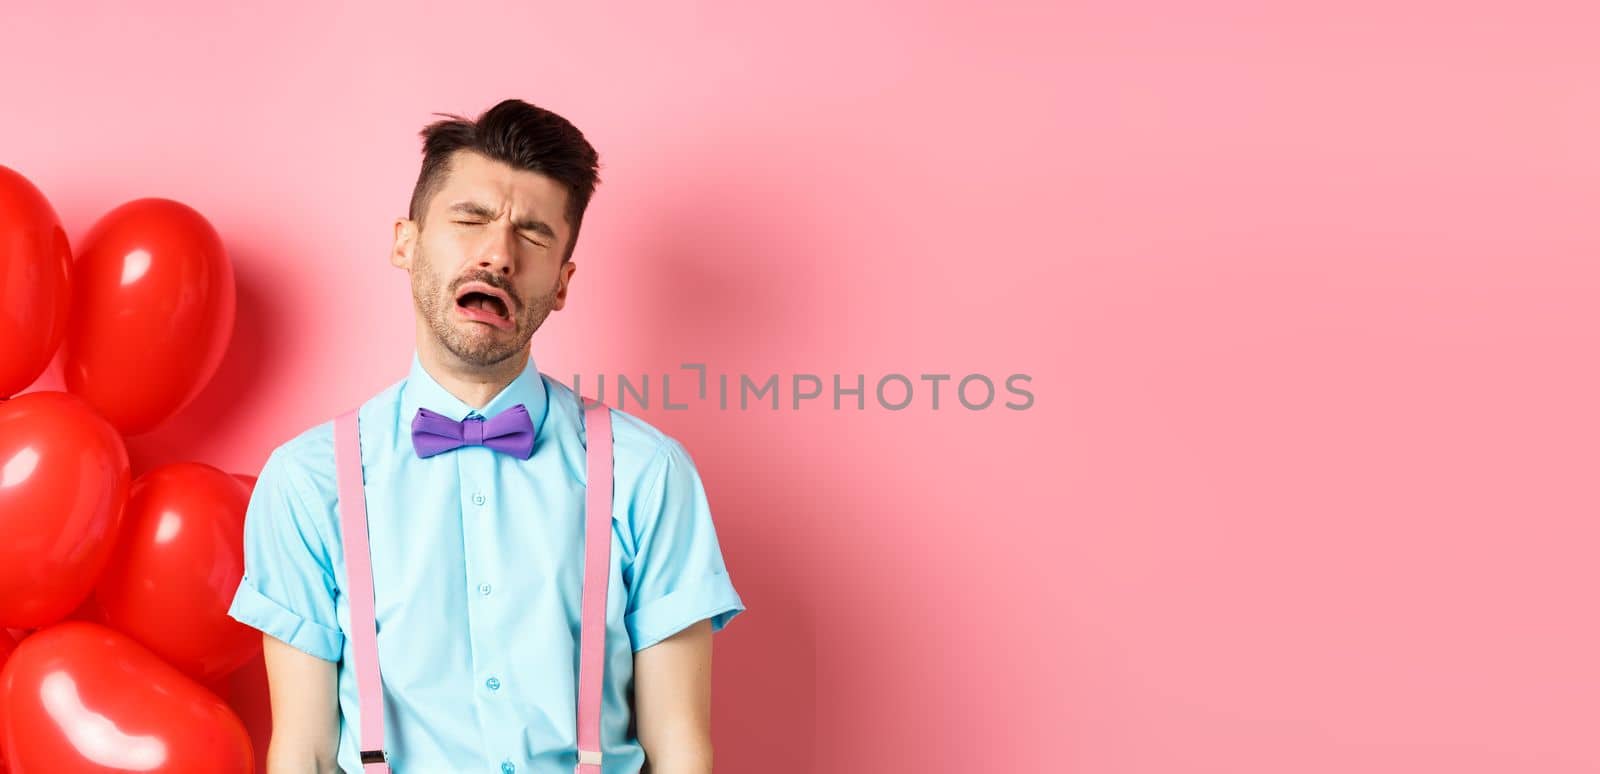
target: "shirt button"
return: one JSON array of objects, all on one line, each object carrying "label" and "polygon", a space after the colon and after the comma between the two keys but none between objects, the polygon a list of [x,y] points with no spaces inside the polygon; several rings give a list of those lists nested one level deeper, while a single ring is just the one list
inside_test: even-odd
[{"label": "shirt button", "polygon": [[483,583],[478,586],[478,590],[481,595],[486,596],[490,595],[492,588],[490,584],[486,583]]},{"label": "shirt button", "polygon": [[500,686],[500,682],[496,677],[491,677],[486,680],[485,685],[492,691],[497,691]]},{"label": "shirt button", "polygon": [[481,506],[485,504],[487,498],[480,492],[475,492],[472,496],[472,502],[476,505]]},{"label": "shirt button", "polygon": [[500,768],[503,774],[513,774],[515,770],[515,765],[509,761],[503,761]]}]

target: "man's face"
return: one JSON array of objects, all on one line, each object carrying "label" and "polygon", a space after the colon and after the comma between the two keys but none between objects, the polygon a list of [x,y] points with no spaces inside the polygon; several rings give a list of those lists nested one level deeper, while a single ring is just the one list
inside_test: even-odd
[{"label": "man's face", "polygon": [[488,367],[527,349],[531,337],[552,310],[561,310],[575,265],[561,262],[571,235],[565,216],[568,195],[562,185],[540,173],[520,170],[470,151],[457,151],[451,160],[445,181],[429,202],[420,229],[412,220],[398,220],[392,263],[410,271],[416,313],[437,342],[465,364]]}]

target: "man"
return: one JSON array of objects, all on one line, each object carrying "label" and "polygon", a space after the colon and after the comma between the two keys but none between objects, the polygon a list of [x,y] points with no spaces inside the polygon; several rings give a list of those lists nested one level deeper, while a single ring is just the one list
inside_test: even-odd
[{"label": "man", "polygon": [[[597,177],[598,155],[577,129],[559,115],[518,100],[506,100],[472,121],[453,115],[422,130],[424,156],[408,217],[395,221],[391,263],[411,274],[417,345],[408,375],[359,406],[359,430],[388,764],[399,774],[478,771],[571,774],[576,763],[576,706],[585,530],[585,425],[580,396],[537,370],[528,342],[550,312],[562,309],[577,265],[570,259]],[[603,772],[710,773],[710,637],[745,609],[725,569],[701,480],[684,446],[638,418],[613,409],[614,484],[600,735]],[[260,474],[245,520],[245,571],[229,615],[262,631],[274,727],[267,757],[268,774],[361,771],[359,713],[376,710],[359,702],[352,656],[352,625],[335,464],[333,421],[310,428],[273,450]],[[456,422],[486,421],[522,405],[532,424],[533,449],[525,455],[470,443],[445,451],[425,450],[412,431],[418,415],[433,412]]]}]

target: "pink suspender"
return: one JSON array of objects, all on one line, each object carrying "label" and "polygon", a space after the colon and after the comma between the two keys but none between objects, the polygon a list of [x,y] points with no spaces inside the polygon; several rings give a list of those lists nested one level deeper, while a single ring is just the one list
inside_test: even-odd
[{"label": "pink suspender", "polygon": [[[578,763],[574,774],[601,774],[600,727],[605,648],[605,618],[609,573],[611,504],[613,494],[611,416],[606,404],[582,397],[587,425],[587,469],[585,561],[581,620],[577,718]],[[377,655],[374,598],[356,409],[337,416],[334,427],[340,522],[345,551],[355,668],[360,711],[359,743],[363,774],[389,774],[385,751],[382,692]]]},{"label": "pink suspender", "polygon": [[389,770],[384,754],[384,729],[382,715],[382,691],[378,668],[373,584],[370,565],[365,501],[356,408],[335,418],[335,453],[338,481],[340,518],[348,580],[348,593],[359,703],[364,709],[360,713],[360,759],[364,774],[386,774]]},{"label": "pink suspender", "polygon": [[577,708],[577,737],[578,759],[574,774],[601,774],[600,728],[602,683],[606,637],[605,617],[610,564],[611,508],[613,493],[613,470],[610,408],[601,402],[580,399],[585,408],[587,432],[587,481],[585,570],[580,637],[580,665]]}]

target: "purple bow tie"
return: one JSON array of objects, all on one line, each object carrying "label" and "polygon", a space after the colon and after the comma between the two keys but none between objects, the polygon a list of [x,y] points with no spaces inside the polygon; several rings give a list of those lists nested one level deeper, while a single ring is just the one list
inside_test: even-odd
[{"label": "purple bow tie", "polygon": [[427,458],[466,445],[481,445],[524,459],[530,458],[534,444],[534,432],[530,416],[524,404],[515,404],[489,419],[470,417],[459,422],[425,408],[419,408],[412,424],[412,438],[415,450],[420,458]]}]

